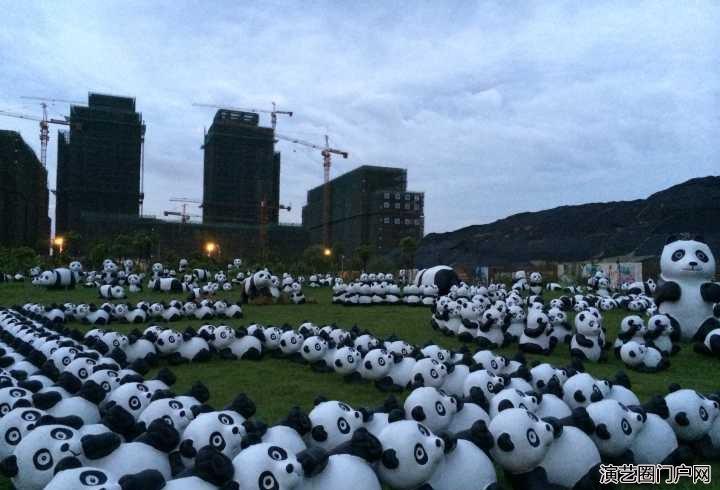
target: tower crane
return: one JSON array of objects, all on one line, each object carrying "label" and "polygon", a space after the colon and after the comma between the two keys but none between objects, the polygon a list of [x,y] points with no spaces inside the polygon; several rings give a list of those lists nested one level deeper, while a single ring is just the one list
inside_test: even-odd
[{"label": "tower crane", "polygon": [[275,133],[276,138],[315,149],[320,151],[323,158],[323,244],[328,251],[330,244],[330,232],[329,228],[330,214],[330,170],[332,161],[331,159],[333,153],[341,156],[346,160],[350,154],[347,151],[336,149],[329,146],[329,137],[325,134],[325,146],[321,146],[299,139]]},{"label": "tower crane", "polygon": [[277,115],[286,115],[289,117],[293,117],[293,111],[278,110],[275,102],[272,102],[272,110],[248,108],[250,109],[227,106],[221,106],[212,104],[200,103],[194,103],[191,105],[198,107],[206,107],[210,108],[234,110],[243,112],[262,113],[270,114],[271,120],[271,126],[274,131],[276,129],[277,121]]},{"label": "tower crane", "polygon": [[202,217],[199,215],[187,213],[187,208],[189,204],[197,204],[202,208],[202,202],[198,200],[187,198],[182,197],[178,198],[176,197],[174,198],[170,198],[169,201],[182,203],[182,211],[171,211],[167,210],[163,212],[164,216],[179,216],[182,224],[188,223],[192,217]]},{"label": "tower crane", "polygon": [[40,135],[41,153],[40,160],[44,168],[47,168],[47,146],[49,139],[49,124],[57,124],[70,126],[70,122],[67,120],[52,118],[48,119],[47,112],[47,104],[43,102],[41,105],[43,109],[43,116],[41,117],[8,111],[0,110],[0,115],[35,121],[39,121],[40,131]]}]

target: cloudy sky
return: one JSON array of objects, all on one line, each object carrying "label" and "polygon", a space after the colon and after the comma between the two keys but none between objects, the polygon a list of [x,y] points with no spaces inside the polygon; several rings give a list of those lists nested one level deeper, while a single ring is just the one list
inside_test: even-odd
[{"label": "cloudy sky", "polygon": [[[39,106],[18,98],[27,94],[83,101],[91,91],[134,96],[147,124],[145,214],[159,214],[176,206],[167,200],[174,196],[202,197],[202,135],[214,112],[191,106],[192,101],[255,107],[269,106],[272,100],[296,114],[279,121],[279,132],[319,142],[327,131],[333,145],[350,151],[349,160],[334,160],[333,176],[365,163],[407,167],[410,189],[426,191],[426,231],[444,231],[493,220],[517,212],[585,202],[639,198],[692,177],[720,174],[720,2],[469,2],[348,1],[224,2],[139,1],[43,2],[0,0],[0,109],[39,114]],[[299,222],[306,190],[322,182],[321,158],[315,151],[279,142],[283,157],[281,201],[294,207],[282,220]],[[0,117],[0,128],[19,130],[34,149],[39,149],[37,123]],[[54,189],[57,139],[53,129],[49,151],[50,187]],[[68,104],[56,103],[50,115],[67,115]]]}]

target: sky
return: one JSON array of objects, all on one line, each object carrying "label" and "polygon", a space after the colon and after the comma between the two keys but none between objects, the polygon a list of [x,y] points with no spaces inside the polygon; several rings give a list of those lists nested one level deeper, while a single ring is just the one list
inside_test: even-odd
[{"label": "sky", "polygon": [[[636,199],[694,177],[720,174],[720,3],[712,1],[585,2],[357,1],[158,1],[46,2],[0,0],[0,109],[39,115],[40,105],[19,97],[26,95],[84,102],[89,91],[134,96],[147,126],[145,153],[145,214],[161,215],[164,210],[179,209],[170,197],[202,198],[202,136],[215,111],[191,106],[195,102],[241,107],[270,107],[272,101],[295,114],[292,118],[279,116],[278,132],[319,143],[329,133],[331,145],[350,152],[350,158],[333,160],[332,177],[367,163],[407,168],[409,190],[425,192],[426,232],[440,232],[491,221],[519,212],[587,202]],[[281,203],[292,204],[292,211],[281,214],[281,222],[300,222],[307,191],[323,181],[320,152],[281,141],[276,148],[282,152]],[[39,154],[38,123],[0,116],[0,129],[16,129]],[[57,126],[52,131],[48,153],[49,187],[55,189]],[[50,116],[68,115],[69,104],[57,102],[50,106]]]}]

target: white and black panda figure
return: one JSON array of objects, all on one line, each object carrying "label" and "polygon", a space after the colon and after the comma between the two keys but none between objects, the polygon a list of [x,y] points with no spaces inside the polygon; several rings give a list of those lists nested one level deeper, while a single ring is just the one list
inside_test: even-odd
[{"label": "white and black panda figure", "polygon": [[458,400],[453,396],[449,396],[444,392],[435,388],[429,387],[421,387],[415,389],[409,394],[404,403],[405,417],[409,420],[413,420],[422,423],[435,433],[440,433],[448,428],[454,416],[458,410]]},{"label": "white and black panda figure", "polygon": [[330,451],[327,456],[316,448],[305,451],[297,456],[302,463],[305,477],[298,489],[305,490],[329,490],[341,488],[349,481],[358,488],[370,490],[381,490],[381,484],[372,466],[379,458],[382,452],[382,448],[378,439],[363,427],[354,432],[351,439]]},{"label": "white and black panda figure", "polygon": [[98,406],[105,398],[105,392],[103,388],[93,381],[87,381],[74,396],[63,398],[61,394],[57,392],[50,391],[42,393],[37,393],[33,395],[33,402],[34,406],[46,411],[50,415],[57,417],[77,416],[81,418],[84,424],[96,424],[100,423],[101,419],[100,411]]},{"label": "white and black panda figure", "polygon": [[128,307],[128,311],[124,319],[129,323],[136,324],[146,323],[148,315],[147,314],[148,306],[142,304],[137,306],[133,308]]},{"label": "white and black panda figure", "polygon": [[585,407],[591,403],[601,401],[604,397],[598,382],[588,373],[580,372],[569,377],[562,387],[563,391],[563,401],[572,409],[580,407]]},{"label": "white and black panda figure", "polygon": [[570,345],[570,351],[571,357],[584,361],[598,362],[604,359],[603,342],[600,335],[601,329],[601,325],[598,319],[589,311],[582,311],[575,316],[575,333],[572,338]]},{"label": "white and black panda figure", "polygon": [[22,439],[35,427],[35,423],[46,413],[42,410],[32,407],[18,407],[11,410],[0,418],[0,461],[5,458],[13,454],[13,452]]},{"label": "white and black panda figure", "polygon": [[147,385],[137,382],[127,382],[119,386],[107,396],[105,401],[102,406],[102,411],[103,415],[102,422],[115,432],[124,435],[135,434],[135,423],[143,411],[151,402],[152,394]]},{"label": "white and black panda figure", "polygon": [[444,382],[448,372],[447,365],[433,358],[422,358],[415,362],[410,371],[410,381],[413,387],[418,387],[427,386],[436,388],[440,388]]},{"label": "white and black panda figure", "polygon": [[113,286],[113,285],[106,284],[98,287],[99,297],[103,299],[123,299],[126,297],[125,290],[122,286],[118,285]]},{"label": "white and black panda figure", "polygon": [[645,419],[641,414],[630,410],[626,406],[615,400],[607,399],[587,405],[586,409],[594,425],[594,429],[591,436],[599,451],[604,462],[614,464],[635,464],[634,455],[631,450],[632,443],[643,427]]},{"label": "white and black panda figure", "polygon": [[178,280],[174,278],[170,277],[154,277],[149,280],[147,288],[154,291],[167,292],[173,292],[178,293],[183,292],[182,283]]},{"label": "white and black panda figure", "polygon": [[669,367],[670,361],[660,353],[657,349],[632,340],[622,345],[619,352],[619,357],[626,366],[639,371],[652,373],[660,371]]},{"label": "white and black panda figure", "polygon": [[35,428],[26,435],[15,448],[14,453],[0,462],[0,471],[11,480],[15,488],[26,490],[43,490],[53,478],[56,469],[63,459],[70,457],[82,457],[92,464],[94,460],[107,455],[119,447],[121,441],[119,436],[108,432],[98,435],[89,435],[81,436],[79,429],[83,423],[76,417],[61,420],[48,416],[43,416],[37,422]]},{"label": "white and black panda figure", "polygon": [[667,464],[678,465],[682,463],[689,464],[693,458],[692,453],[688,447],[679,445],[677,438],[671,427],[666,420],[669,415],[668,409],[663,398],[657,396],[643,406],[629,406],[631,410],[640,414],[644,419],[643,425],[633,440],[630,447],[635,464]]},{"label": "white and black panda figure", "polygon": [[151,365],[154,365],[157,359],[158,353],[153,342],[158,338],[153,334],[148,333],[147,337],[138,331],[134,331],[128,337],[128,343],[123,350],[127,358],[127,362],[131,364],[138,360],[142,360]]},{"label": "white and black panda figure", "polygon": [[415,278],[414,285],[417,287],[431,286],[433,285],[438,287],[438,295],[446,295],[450,292],[450,288],[455,285],[459,285],[460,281],[459,277],[452,267],[443,265],[440,265],[420,270]]},{"label": "white and black panda figure", "polygon": [[669,356],[675,354],[680,350],[680,346],[676,343],[680,341],[679,330],[674,327],[671,320],[667,315],[659,314],[654,314],[648,319],[646,331],[644,338],[647,345],[653,347],[661,352],[665,356]]},{"label": "white and black panda figure", "polygon": [[[187,362],[193,363],[202,362],[208,362],[211,358],[211,354],[210,347],[207,341],[196,333],[190,326],[182,334],[182,341],[179,347],[175,352],[176,356],[174,362]],[[171,357],[170,362],[173,362]]]},{"label": "white and black panda figure", "polygon": [[639,315],[630,315],[625,317],[621,320],[619,332],[613,346],[616,356],[619,356],[621,347],[625,342],[634,341],[640,343],[644,343],[647,332],[647,329],[643,320]]},{"label": "white and black panda figure", "polygon": [[233,480],[237,483],[239,488],[290,490],[299,489],[303,478],[303,468],[295,455],[284,448],[264,443],[257,443],[250,446],[240,452],[233,460],[234,473]]},{"label": "white and black panda figure", "polygon": [[548,311],[547,315],[552,325],[552,333],[550,334],[551,338],[556,339],[556,343],[570,344],[572,337],[572,331],[567,319],[567,315],[564,311],[557,307],[551,307]]},{"label": "white and black panda figure", "polygon": [[276,425],[268,428],[262,435],[262,442],[273,445],[283,447],[296,454],[306,449],[307,445],[304,438],[312,429],[312,423],[306,413],[305,414],[298,406],[292,408],[286,418]]},{"label": "white and black panda figure", "polygon": [[537,295],[542,294],[543,288],[543,279],[541,273],[537,272],[532,272],[529,276],[529,289],[532,294]]},{"label": "white and black panda figure", "polygon": [[489,408],[489,403],[494,396],[505,388],[505,378],[493,375],[486,370],[480,369],[470,373],[465,380],[464,387],[464,396],[472,400],[486,410]]},{"label": "white and black panda figure", "polygon": [[528,353],[548,355],[554,350],[555,342],[551,336],[553,328],[549,318],[546,314],[538,310],[530,310],[528,314],[526,326],[520,339],[518,346],[521,351]]},{"label": "white and black panda figure", "polygon": [[702,342],[709,331],[720,327],[720,322],[713,314],[713,304],[720,302],[720,284],[713,282],[716,265],[715,258],[711,250],[700,236],[693,239],[680,239],[671,235],[663,249],[660,260],[662,282],[655,291],[655,302],[660,313],[666,314],[677,322],[683,339]]},{"label": "white and black panda figure", "polygon": [[244,297],[246,301],[253,300],[262,297],[276,299],[279,297],[279,290],[273,285],[271,272],[266,269],[260,269],[245,279],[244,290]]},{"label": "white and black panda figure", "polygon": [[228,457],[233,458],[241,451],[242,439],[247,433],[245,426],[246,418],[234,411],[226,410],[202,413],[196,416],[184,430],[179,449],[185,466],[191,466],[201,448],[208,446],[212,447]]},{"label": "white and black panda figure", "polygon": [[0,388],[0,417],[2,417],[11,411],[14,407],[32,406],[32,392],[23,388],[15,386],[8,386],[10,387]]},{"label": "white and black panda figure", "polygon": [[247,360],[257,360],[261,359],[263,352],[263,343],[257,335],[250,335],[242,329],[236,330],[235,339],[226,347],[218,352],[223,359],[229,359],[238,360],[242,359]]},{"label": "white and black panda figure", "polygon": [[715,421],[720,413],[720,404],[716,401],[710,399],[691,389],[682,389],[676,385],[670,385],[671,392],[664,398],[668,411],[667,421],[675,433],[680,443],[691,445],[696,453],[702,453],[703,447],[712,446],[708,435]]},{"label": "white and black panda figure", "polygon": [[306,299],[304,294],[303,294],[301,285],[297,282],[293,282],[290,287],[290,291],[288,292],[290,300],[293,304],[302,304],[306,303]]},{"label": "white and black panda figure", "polygon": [[176,399],[171,391],[163,390],[159,390],[154,394],[151,402],[141,414],[138,420],[138,432],[143,433],[152,422],[156,420],[161,419],[173,427],[181,434],[189,424],[194,417],[190,407],[186,407],[181,400]]},{"label": "white and black panda figure", "polygon": [[382,455],[376,467],[377,473],[382,483],[395,489],[404,490],[414,489],[429,481],[440,465],[444,456],[445,443],[442,438],[435,436],[423,423],[407,420],[396,420],[388,424],[377,436],[383,448]]},{"label": "white and black panda figure", "polygon": [[331,449],[349,440],[357,429],[363,426],[364,420],[361,412],[342,402],[336,401],[326,401],[323,397],[318,397],[313,408],[308,415],[313,427],[305,437],[307,445],[315,445],[327,450]]},{"label": "white and black panda figure", "polygon": [[237,488],[237,484],[233,482],[234,470],[232,460],[211,446],[207,446],[200,449],[194,462],[194,466],[184,471],[171,481],[167,482],[163,488],[165,490],[211,490],[222,489],[233,490]]},{"label": "white and black panda figure", "polygon": [[75,285],[79,282],[79,274],[68,268],[59,268],[42,272],[35,280],[35,284],[51,289],[74,289]]},{"label": "white and black panda figure", "polygon": [[563,426],[555,419],[542,420],[529,411],[517,407],[501,411],[491,422],[488,429],[493,438],[493,447],[489,450],[493,460],[503,468],[513,488],[517,490],[525,489],[596,488],[599,477],[600,456],[592,440],[578,428],[571,426]]},{"label": "white and black panda figure", "polygon": [[83,466],[79,459],[72,457],[66,457],[55,467],[56,474],[44,490],[109,490],[113,489],[122,490],[154,490],[167,489],[164,479],[160,473],[154,470],[148,470],[130,475],[124,475],[118,479],[114,473],[91,466]]}]

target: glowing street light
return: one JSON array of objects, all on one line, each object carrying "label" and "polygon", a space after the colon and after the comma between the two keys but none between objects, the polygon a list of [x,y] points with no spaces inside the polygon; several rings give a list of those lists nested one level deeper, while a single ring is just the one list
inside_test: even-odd
[{"label": "glowing street light", "polygon": [[61,254],[63,253],[64,245],[64,241],[65,243],[64,237],[60,236],[56,236],[53,240],[53,245],[57,247],[58,249],[58,253]]},{"label": "glowing street light", "polygon": [[328,257],[332,255],[332,250],[329,248],[325,248],[323,251],[324,256]]},{"label": "glowing street light", "polygon": [[217,244],[213,242],[207,242],[205,245],[205,250],[207,253],[208,257],[210,257],[219,248]]}]

